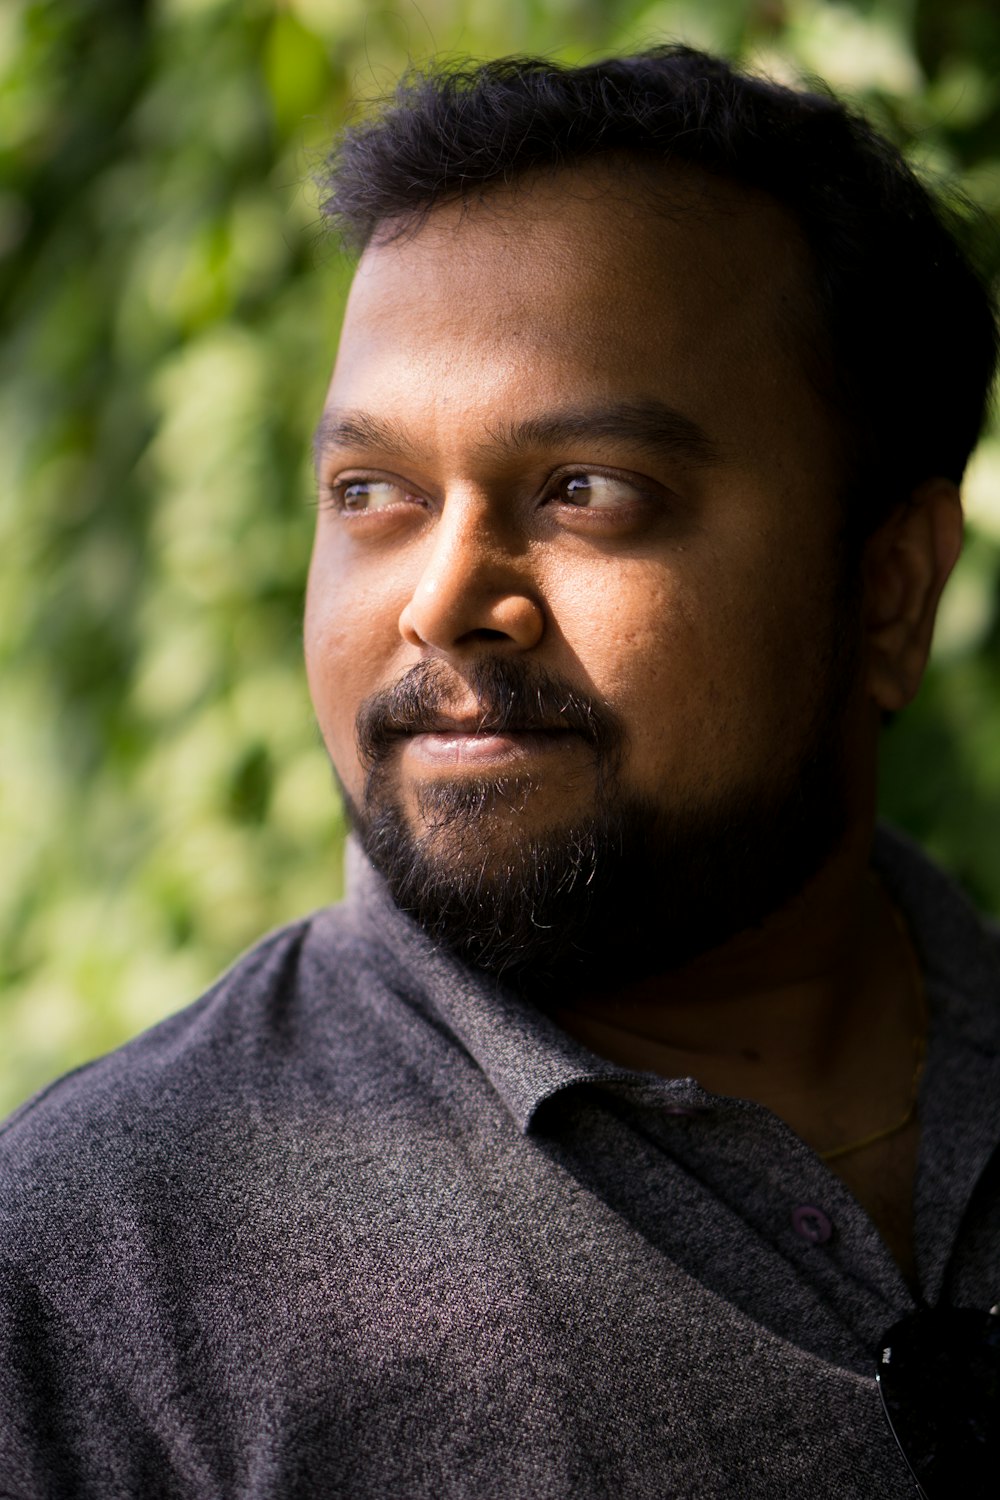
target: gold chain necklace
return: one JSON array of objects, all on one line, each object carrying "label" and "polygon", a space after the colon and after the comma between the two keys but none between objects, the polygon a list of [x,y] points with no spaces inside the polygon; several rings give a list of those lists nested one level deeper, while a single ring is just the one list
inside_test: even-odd
[{"label": "gold chain necklace", "polygon": [[907,1106],[903,1114],[889,1126],[842,1145],[817,1153],[823,1162],[830,1162],[884,1140],[904,1130],[915,1119],[920,1084],[926,1060],[927,1005],[923,978],[913,952],[908,934],[894,906],[890,905],[892,919],[902,942],[911,980],[911,988],[917,1013],[917,1030],[912,1038],[912,1044],[914,1063]]}]

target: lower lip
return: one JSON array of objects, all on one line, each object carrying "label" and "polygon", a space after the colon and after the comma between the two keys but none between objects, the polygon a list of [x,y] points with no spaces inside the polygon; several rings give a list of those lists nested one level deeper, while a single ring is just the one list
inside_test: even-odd
[{"label": "lower lip", "polygon": [[404,743],[404,755],[434,766],[481,766],[485,764],[509,763],[565,751],[578,738],[567,731],[546,732],[542,731],[507,734],[487,734],[444,732],[415,734]]}]

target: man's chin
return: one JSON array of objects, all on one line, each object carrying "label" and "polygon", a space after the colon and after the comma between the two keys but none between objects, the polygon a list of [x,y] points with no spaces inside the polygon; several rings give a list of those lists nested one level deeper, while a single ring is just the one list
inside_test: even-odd
[{"label": "man's chin", "polygon": [[518,792],[480,788],[474,799],[467,785],[460,810],[439,798],[410,818],[394,807],[357,821],[356,831],[369,858],[384,877],[394,901],[432,937],[468,963],[527,988],[530,980],[548,980],[574,966],[588,894],[600,863],[599,840],[578,825],[533,817],[518,810]]},{"label": "man's chin", "polygon": [[478,868],[486,855],[499,867],[523,857],[525,841],[540,840],[548,844],[562,840],[593,804],[593,787],[588,794],[564,782],[555,788],[537,775],[520,773],[489,776],[467,776],[425,781],[398,798],[398,805],[410,838],[425,849],[429,857],[455,862],[472,861]]}]

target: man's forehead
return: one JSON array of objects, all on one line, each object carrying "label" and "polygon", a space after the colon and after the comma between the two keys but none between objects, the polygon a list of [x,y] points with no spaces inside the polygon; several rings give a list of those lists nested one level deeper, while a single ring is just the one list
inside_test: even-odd
[{"label": "man's forehead", "polygon": [[[491,192],[474,203],[440,205],[422,222],[368,248],[350,294],[328,406],[391,413],[395,403],[432,391],[439,405],[467,399],[466,376],[474,371],[484,411],[519,390],[521,413],[656,397],[718,437],[718,407],[747,397],[748,385],[801,386],[802,360],[797,329],[809,316],[804,252],[797,231],[783,210],[769,199],[688,168],[669,172],[663,194],[638,192],[651,176],[649,169],[616,182],[602,169],[569,169]],[[804,399],[793,390],[783,394],[790,411]]]},{"label": "man's forehead", "polygon": [[691,342],[723,324],[734,346],[751,334],[756,342],[778,340],[788,349],[790,323],[810,318],[813,294],[810,258],[798,227],[784,208],[764,194],[687,167],[634,165],[616,175],[609,160],[521,179],[468,202],[450,201],[369,246],[360,262],[349,300],[344,332],[376,339],[400,315],[417,338],[462,337],[481,340],[514,330],[533,342],[571,332],[575,343],[584,344],[589,331],[595,350],[606,346],[624,320],[668,331],[665,318]]}]

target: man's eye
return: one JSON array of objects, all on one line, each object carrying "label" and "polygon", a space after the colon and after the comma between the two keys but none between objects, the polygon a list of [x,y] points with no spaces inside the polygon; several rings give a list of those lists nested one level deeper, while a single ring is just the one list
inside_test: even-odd
[{"label": "man's eye", "polygon": [[609,509],[628,504],[636,499],[636,489],[623,480],[604,475],[585,473],[568,476],[560,481],[556,490],[556,498],[564,503],[586,509]]},{"label": "man's eye", "polygon": [[343,509],[352,512],[369,512],[386,508],[399,502],[405,498],[400,486],[385,480],[351,480],[334,486],[334,491]]}]

